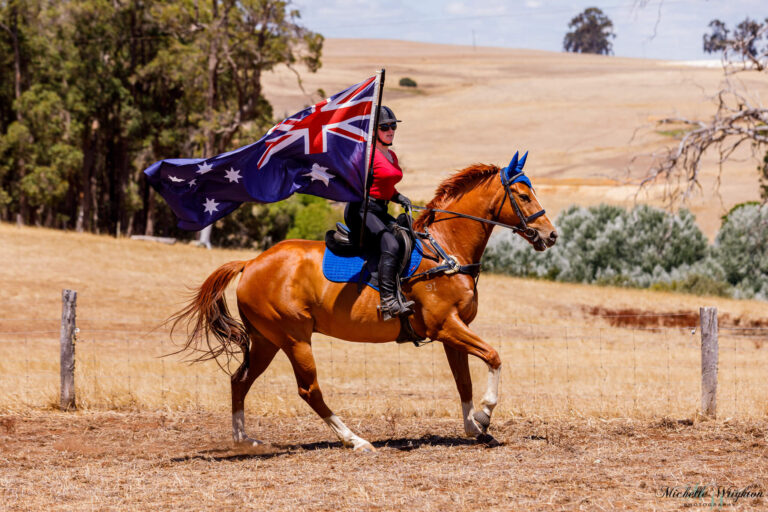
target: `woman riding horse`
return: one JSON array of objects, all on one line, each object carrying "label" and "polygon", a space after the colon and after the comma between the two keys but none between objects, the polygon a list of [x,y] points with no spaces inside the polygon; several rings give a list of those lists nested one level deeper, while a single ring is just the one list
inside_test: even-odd
[{"label": "woman riding horse", "polygon": [[395,189],[395,185],[403,179],[403,172],[398,163],[397,155],[390,149],[399,120],[388,106],[380,106],[377,132],[377,145],[373,165],[373,181],[371,186],[364,227],[362,221],[365,204],[361,201],[349,203],[345,210],[345,221],[352,232],[354,239],[358,239],[360,230],[364,229],[364,244],[380,249],[379,272],[380,309],[384,317],[406,316],[412,314],[413,302],[405,302],[396,297],[397,289],[396,283],[398,266],[397,257],[399,246],[394,234],[386,228],[396,220],[388,213],[388,202],[392,201],[407,207],[411,205],[410,200]]},{"label": "woman riding horse", "polygon": [[[222,266],[210,275],[187,306],[175,316],[175,324],[188,324],[185,349],[203,351],[202,359],[243,352],[243,363],[231,377],[233,439],[239,443],[257,444],[261,442],[246,436],[243,404],[251,385],[268,367],[279,350],[285,352],[294,370],[299,394],[326,423],[344,444],[358,450],[375,451],[370,443],[354,433],[328,407],[321,392],[312,350],[312,334],[316,332],[348,341],[383,343],[396,340],[401,327],[398,319],[384,320],[377,309],[378,295],[368,286],[358,293],[357,287],[326,280],[322,270],[324,242],[286,239],[249,261],[233,261]],[[539,252],[556,243],[557,234],[540,204],[529,180],[522,171],[525,158],[518,160],[517,153],[508,166],[476,165],[463,170],[443,182],[424,213],[414,222],[414,229],[425,232],[456,262],[463,265],[479,262],[494,227],[498,225],[513,229]],[[478,291],[474,277],[460,272],[450,271],[429,272],[446,265],[437,257],[423,259],[417,271],[421,277],[407,281],[403,288],[416,303],[412,323],[416,334],[442,343],[459,392],[465,433],[480,440],[484,440],[498,396],[501,362],[498,352],[469,328],[477,313]],[[479,358],[488,365],[488,383],[478,409],[474,410],[468,354]],[[239,275],[237,298],[240,320],[230,315],[225,298],[226,286]]]}]

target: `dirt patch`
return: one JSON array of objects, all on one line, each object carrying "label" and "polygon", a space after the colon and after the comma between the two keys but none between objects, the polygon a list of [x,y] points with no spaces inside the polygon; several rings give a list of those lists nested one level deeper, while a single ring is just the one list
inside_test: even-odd
[{"label": "dirt patch", "polygon": [[[366,417],[347,418],[349,426],[377,446],[377,454],[360,455],[342,447],[320,420],[313,416],[282,418],[247,417],[249,432],[267,443],[254,448],[240,448],[229,441],[229,414],[204,412],[170,413],[166,411],[126,413],[102,412],[73,413],[35,412],[11,417],[16,430],[0,442],[0,498],[6,510],[38,509],[54,503],[61,509],[159,509],[232,510],[245,508],[261,510],[523,510],[639,509],[678,510],[694,502],[658,495],[665,488],[707,483],[764,490],[768,481],[768,422],[701,422],[696,419],[617,420],[571,419],[545,421],[535,418],[520,418],[492,425],[491,429],[502,445],[491,449],[463,437],[459,419]],[[765,498],[740,499],[736,510],[765,509]]]},{"label": "dirt patch", "polygon": [[[614,327],[635,327],[639,328],[650,327],[689,327],[698,326],[700,322],[699,314],[694,312],[681,310],[665,313],[652,312],[633,308],[619,308],[615,309],[599,306],[585,307],[581,308],[590,316],[602,318]],[[718,324],[722,327],[763,328],[768,327],[768,319],[751,319],[740,316],[735,317],[727,313],[718,313]]]}]

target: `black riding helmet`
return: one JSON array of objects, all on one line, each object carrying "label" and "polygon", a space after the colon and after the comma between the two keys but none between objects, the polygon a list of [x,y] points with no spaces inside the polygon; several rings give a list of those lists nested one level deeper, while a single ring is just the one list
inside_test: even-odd
[{"label": "black riding helmet", "polygon": [[[397,119],[392,109],[386,106],[382,105],[379,109],[379,118],[378,120],[379,126],[387,124],[402,122],[402,121]],[[379,143],[385,146],[391,146],[391,143],[387,143],[383,141],[377,136]]]},{"label": "black riding helmet", "polygon": [[384,124],[388,124],[394,122],[403,122],[397,119],[393,111],[389,107],[382,105],[379,110],[379,125]]}]

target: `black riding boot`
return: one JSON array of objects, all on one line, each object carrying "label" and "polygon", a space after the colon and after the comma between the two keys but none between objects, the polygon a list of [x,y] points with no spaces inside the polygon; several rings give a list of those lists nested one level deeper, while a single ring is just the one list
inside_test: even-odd
[{"label": "black riding boot", "polygon": [[380,308],[385,321],[388,317],[407,316],[414,313],[411,307],[415,303],[411,301],[404,302],[398,293],[398,289],[395,280],[397,271],[398,263],[396,255],[386,251],[381,253],[379,264],[379,288],[381,300],[381,304]]}]

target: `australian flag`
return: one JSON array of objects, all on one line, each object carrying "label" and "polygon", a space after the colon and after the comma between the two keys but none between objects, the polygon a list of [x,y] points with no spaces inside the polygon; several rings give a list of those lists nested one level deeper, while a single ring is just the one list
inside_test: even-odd
[{"label": "australian flag", "polygon": [[162,195],[179,219],[178,227],[189,230],[199,230],[234,211],[244,202],[251,201],[266,203],[282,200],[297,192],[345,202],[360,200],[364,198],[366,144],[372,116],[372,106],[377,84],[374,76],[288,118],[273,127],[258,141],[230,152],[205,159],[167,159],[155,163],[144,171],[150,184]]}]

